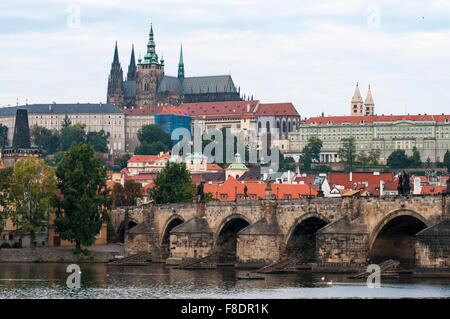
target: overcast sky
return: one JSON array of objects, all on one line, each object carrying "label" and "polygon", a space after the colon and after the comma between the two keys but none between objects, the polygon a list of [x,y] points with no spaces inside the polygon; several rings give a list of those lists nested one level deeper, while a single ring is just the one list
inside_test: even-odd
[{"label": "overcast sky", "polygon": [[1,0],[0,8],[0,106],[15,105],[18,97],[20,104],[29,103],[106,102],[107,79],[113,57],[114,43],[118,41],[120,62],[126,75],[133,42],[137,56],[145,54],[150,22],[153,22],[157,54],[165,56],[165,74],[176,75],[180,43],[183,43],[185,76],[231,74],[236,86],[241,86],[241,91],[263,102],[293,102],[302,116],[329,115],[348,115],[352,96],[357,80],[364,99],[370,83],[377,114],[450,113],[450,0],[422,1],[328,1],[202,0],[194,1],[172,0],[45,0],[39,1]]}]

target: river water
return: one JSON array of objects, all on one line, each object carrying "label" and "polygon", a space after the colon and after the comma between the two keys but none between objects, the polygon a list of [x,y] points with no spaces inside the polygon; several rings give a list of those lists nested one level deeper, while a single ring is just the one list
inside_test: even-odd
[{"label": "river water", "polygon": [[267,279],[253,281],[237,280],[236,277],[245,275],[246,271],[227,267],[211,270],[180,270],[166,267],[162,264],[153,264],[146,266],[121,266],[101,264],[81,264],[81,289],[69,289],[66,285],[67,277],[71,274],[66,272],[67,264],[27,263],[2,263],[0,267],[0,299],[17,298],[110,298],[118,299],[135,298],[246,298],[254,299],[267,298],[416,298],[450,298],[450,279],[416,279],[407,274],[395,280],[381,280],[381,288],[368,288],[364,280],[350,280],[344,275],[319,274],[308,272],[301,272],[293,274],[280,274],[264,275]]}]

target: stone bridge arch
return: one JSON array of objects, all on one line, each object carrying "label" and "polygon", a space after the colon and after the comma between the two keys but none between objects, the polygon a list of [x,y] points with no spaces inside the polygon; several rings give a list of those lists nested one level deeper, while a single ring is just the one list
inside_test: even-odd
[{"label": "stone bridge arch", "polygon": [[160,240],[159,244],[163,255],[163,258],[167,258],[170,254],[170,231],[177,226],[182,224],[187,220],[180,215],[176,213],[175,213],[168,218],[162,228],[162,231],[159,236]]},{"label": "stone bridge arch", "polygon": [[291,256],[296,256],[299,260],[299,262],[311,262],[315,261],[316,255],[316,234],[319,229],[330,223],[330,219],[320,213],[311,211],[306,213],[295,219],[294,223],[290,227],[283,239],[283,250],[286,255]]},{"label": "stone bridge arch", "polygon": [[368,244],[368,261],[371,263],[378,263],[384,260],[390,259],[399,260],[401,268],[412,268],[414,265],[414,252],[415,234],[424,229],[431,226],[431,222],[417,212],[411,209],[406,209],[402,208],[393,211],[384,216],[382,220],[376,225],[370,233]]},{"label": "stone bridge arch", "polygon": [[238,232],[253,223],[248,217],[238,213],[233,213],[222,220],[216,229],[213,236],[213,252],[218,254],[218,258],[219,262],[228,263],[234,263],[236,259],[237,243]]},{"label": "stone bridge arch", "polygon": [[[117,233],[119,242],[124,243],[125,235],[125,230],[126,226],[125,224],[125,220],[123,220],[120,224],[117,230]],[[128,227],[129,231],[132,227],[139,225],[139,221],[135,218],[129,218],[128,223]]]}]

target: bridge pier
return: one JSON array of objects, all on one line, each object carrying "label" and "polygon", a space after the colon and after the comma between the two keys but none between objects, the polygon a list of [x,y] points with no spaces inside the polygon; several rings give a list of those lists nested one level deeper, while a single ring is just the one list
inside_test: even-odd
[{"label": "bridge pier", "polygon": [[366,226],[361,219],[350,220],[349,216],[346,216],[324,227],[317,232],[316,241],[317,264],[314,270],[318,272],[358,272],[365,269],[368,260],[369,250],[368,242],[369,238],[369,232]]},{"label": "bridge pier", "polygon": [[281,258],[281,253],[283,242],[283,235],[276,223],[268,223],[265,217],[257,222],[245,228],[238,233],[237,246],[237,255],[236,266],[242,268],[259,268],[277,261]]},{"label": "bridge pier", "polygon": [[189,260],[206,257],[212,253],[213,245],[213,233],[210,228],[206,219],[196,216],[186,222],[174,228],[170,231],[170,257],[166,260],[166,264],[173,265],[177,265]]},{"label": "bridge pier", "polygon": [[450,219],[445,219],[437,224],[427,228],[420,232],[416,235],[415,254],[415,267],[413,275],[417,277],[450,277],[450,263],[449,259],[450,251]]}]

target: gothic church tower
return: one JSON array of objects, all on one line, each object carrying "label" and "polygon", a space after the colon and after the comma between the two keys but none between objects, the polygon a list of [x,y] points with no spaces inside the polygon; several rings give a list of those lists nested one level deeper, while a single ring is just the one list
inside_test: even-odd
[{"label": "gothic church tower", "polygon": [[155,50],[155,45],[152,24],[147,45],[147,52],[145,55],[143,60],[139,59],[138,62],[138,66],[136,78],[136,107],[141,108],[154,109],[157,105],[157,89],[164,74],[164,60],[159,61],[158,55]]},{"label": "gothic church tower", "polygon": [[122,107],[124,104],[124,99],[123,76],[123,72],[119,62],[117,43],[116,41],[114,56],[108,81],[107,99],[107,103],[111,103],[117,105],[115,106]]}]

